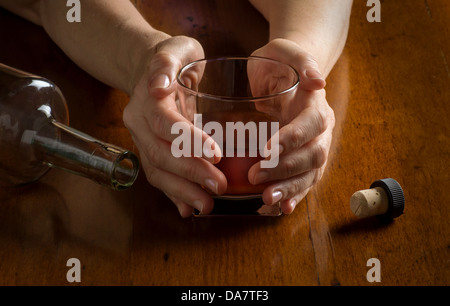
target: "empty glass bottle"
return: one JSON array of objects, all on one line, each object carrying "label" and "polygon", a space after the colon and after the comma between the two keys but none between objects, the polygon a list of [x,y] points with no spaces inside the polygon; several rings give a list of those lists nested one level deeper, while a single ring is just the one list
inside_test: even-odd
[{"label": "empty glass bottle", "polygon": [[116,190],[121,190],[132,186],[137,176],[139,167],[138,159],[133,153],[95,139],[68,126],[69,115],[65,100],[60,90],[51,82],[44,78],[37,76],[0,64],[0,181],[9,185],[20,185],[33,182],[41,178],[51,167],[60,168],[73,173],[87,177],[99,183],[110,187]]}]

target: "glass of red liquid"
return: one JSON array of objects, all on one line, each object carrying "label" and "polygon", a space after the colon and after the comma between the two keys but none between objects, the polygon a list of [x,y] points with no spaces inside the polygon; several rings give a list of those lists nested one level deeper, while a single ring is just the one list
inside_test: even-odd
[{"label": "glass of red liquid", "polygon": [[[249,169],[258,162],[262,168],[276,167],[278,160],[276,148],[278,131],[285,123],[281,110],[285,100],[292,98],[300,81],[298,72],[291,66],[272,59],[259,57],[224,57],[195,61],[183,67],[178,74],[178,96],[177,100],[179,111],[198,128],[209,134],[220,147],[222,155],[216,167],[222,171],[227,179],[228,187],[224,195],[213,195],[215,202],[215,208],[212,215],[242,215],[279,216],[281,213],[279,205],[265,206],[262,200],[262,193],[269,184],[252,185],[248,178]],[[271,146],[266,145],[270,139]]]}]

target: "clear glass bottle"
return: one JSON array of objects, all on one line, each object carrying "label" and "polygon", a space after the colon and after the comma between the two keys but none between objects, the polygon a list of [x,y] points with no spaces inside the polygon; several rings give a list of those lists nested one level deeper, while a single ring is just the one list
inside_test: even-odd
[{"label": "clear glass bottle", "polygon": [[64,97],[56,85],[44,78],[37,76],[0,64],[0,181],[5,185],[21,185],[37,181],[51,168],[60,168],[75,174],[87,177],[99,183],[110,187],[116,190],[122,190],[132,186],[138,174],[139,165],[138,158],[133,153],[109,144],[104,143],[69,127],[69,116],[67,107]]}]

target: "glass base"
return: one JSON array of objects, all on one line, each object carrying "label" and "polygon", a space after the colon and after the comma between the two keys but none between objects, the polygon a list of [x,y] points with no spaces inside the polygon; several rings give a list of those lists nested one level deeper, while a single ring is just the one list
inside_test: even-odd
[{"label": "glass base", "polygon": [[273,217],[277,217],[282,215],[280,203],[275,204],[270,206],[265,204],[262,199],[261,195],[257,196],[254,195],[246,197],[232,197],[234,196],[226,197],[223,196],[214,198],[214,209],[210,214],[206,215],[200,215],[200,212],[198,210],[194,210],[194,217],[216,217],[239,216],[252,216]]}]

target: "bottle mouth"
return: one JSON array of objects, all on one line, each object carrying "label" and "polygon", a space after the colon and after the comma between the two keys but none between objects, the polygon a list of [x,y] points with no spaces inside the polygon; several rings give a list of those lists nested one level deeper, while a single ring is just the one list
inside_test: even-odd
[{"label": "bottle mouth", "polygon": [[139,163],[138,159],[134,153],[126,151],[119,156],[114,163],[112,171],[111,179],[112,187],[117,190],[123,190],[128,188],[132,186],[137,178],[139,171]]}]

